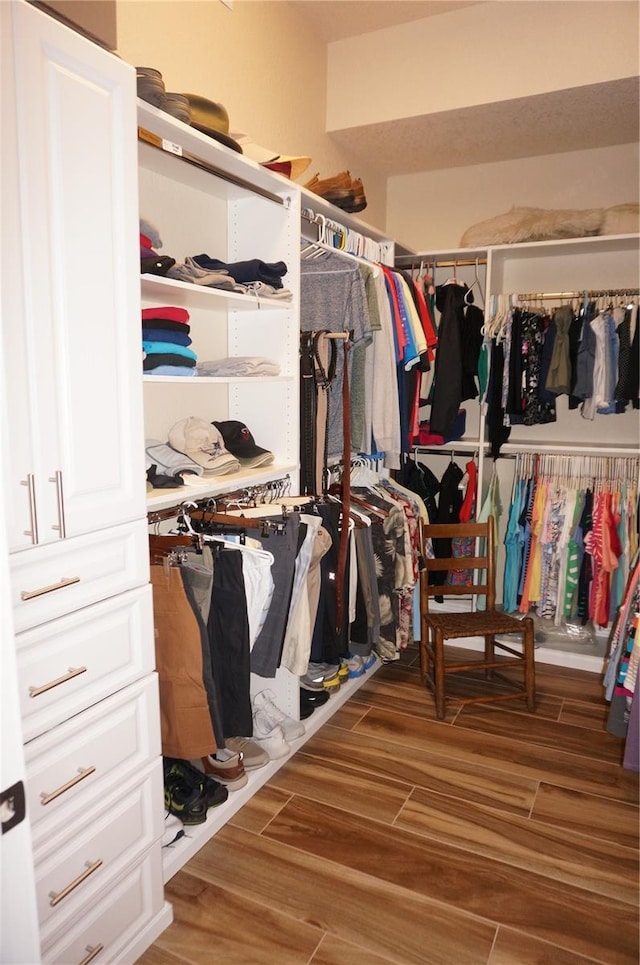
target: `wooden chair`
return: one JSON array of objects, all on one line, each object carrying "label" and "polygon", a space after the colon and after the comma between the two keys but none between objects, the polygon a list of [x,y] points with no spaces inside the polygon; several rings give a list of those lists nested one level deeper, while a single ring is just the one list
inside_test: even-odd
[{"label": "wooden chair", "polygon": [[[421,621],[420,664],[423,683],[433,691],[438,719],[445,717],[445,678],[449,674],[483,670],[482,687],[486,682],[487,692],[455,699],[462,703],[487,703],[524,698],[529,711],[535,711],[534,627],[532,618],[517,619],[495,609],[495,566],[494,523],[492,517],[485,523],[447,524],[421,524],[423,567],[420,574],[420,601]],[[472,555],[433,559],[428,558],[425,550],[429,539],[452,539],[456,537],[470,537]],[[445,641],[469,637],[484,637],[484,654],[462,662],[445,661]],[[444,612],[429,606],[433,597],[441,596],[445,599],[471,595],[474,606],[471,612]],[[472,585],[429,585],[429,578],[432,573],[453,570],[470,572]],[[521,651],[495,639],[497,635],[509,635],[521,641]],[[519,667],[523,675],[510,679],[500,672],[508,667]],[[479,596],[485,596],[486,610],[476,609]],[[483,555],[476,555],[476,550],[481,539],[485,539]],[[500,658],[496,650],[509,656]],[[484,583],[475,582],[484,576]]]}]

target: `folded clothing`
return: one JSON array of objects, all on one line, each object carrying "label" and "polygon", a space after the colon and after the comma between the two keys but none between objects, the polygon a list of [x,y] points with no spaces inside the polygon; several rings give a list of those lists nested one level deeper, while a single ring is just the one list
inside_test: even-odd
[{"label": "folded clothing", "polygon": [[215,360],[199,361],[197,365],[198,374],[202,376],[218,377],[227,376],[276,376],[280,374],[280,366],[274,361],[261,357],[236,356],[238,357],[227,357]]},{"label": "folded clothing", "polygon": [[[195,367],[191,368],[185,366],[175,365],[156,365],[152,367],[144,369],[145,373],[148,375],[184,377],[196,377],[198,374]],[[152,356],[149,360],[155,360],[160,356]]]},{"label": "folded clothing", "polygon": [[228,272],[218,270],[214,271],[203,268],[195,263],[191,258],[187,257],[184,263],[172,265],[167,276],[178,280],[206,287],[212,287],[227,290],[234,290],[236,283]]},{"label": "folded clothing", "polygon": [[189,335],[191,326],[187,323],[177,322],[158,318],[156,319],[150,319],[142,322],[142,329],[143,337],[147,330],[167,332],[165,331],[173,332],[184,335]]},{"label": "folded clothing", "polygon": [[152,464],[147,470],[146,475],[147,481],[155,489],[164,489],[182,487],[184,484],[182,477],[178,474],[170,476],[163,473],[158,472],[158,468],[156,464]]},{"label": "folded clothing", "polygon": [[262,281],[276,288],[283,288],[282,278],[287,272],[287,264],[282,261],[271,263],[265,262],[259,259],[252,259],[240,262],[226,263],[218,259],[212,259],[205,253],[195,256],[192,260],[201,267],[212,271],[221,270],[227,271],[236,282],[245,283],[257,281]]},{"label": "folded clothing", "polygon": [[145,372],[163,365],[168,366],[178,366],[193,369],[195,370],[196,360],[185,357],[175,353],[167,352],[169,353],[155,353],[143,358],[143,370]]},{"label": "folded clothing", "polygon": [[168,352],[196,361],[197,361],[197,356],[195,352],[187,346],[165,342],[143,339],[142,344],[143,350],[147,356],[156,354],[164,354]]},{"label": "folded clothing", "polygon": [[170,343],[174,345],[188,346],[192,344],[192,340],[188,334],[178,331],[150,328],[143,326],[143,339],[155,342]]},{"label": "folded clothing", "polygon": [[190,317],[187,310],[176,306],[158,306],[150,308],[143,309],[141,315],[143,324],[149,320],[163,319],[181,323],[187,323]]},{"label": "folded clothing", "polygon": [[168,256],[159,256],[155,257],[141,257],[141,272],[144,274],[151,274],[165,276],[175,263],[175,259]]},{"label": "folded clothing", "polygon": [[154,465],[156,466],[156,471],[168,476],[175,476],[184,473],[192,473],[198,475],[202,475],[204,471],[202,467],[183,453],[176,450],[168,444],[152,438],[146,438],[145,443],[145,450],[147,458],[147,469]]}]

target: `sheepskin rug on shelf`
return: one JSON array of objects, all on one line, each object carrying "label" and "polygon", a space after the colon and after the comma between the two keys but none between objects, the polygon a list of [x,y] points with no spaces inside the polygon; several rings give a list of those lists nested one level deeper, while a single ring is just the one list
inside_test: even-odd
[{"label": "sheepskin rug on shelf", "polygon": [[626,203],[607,208],[579,209],[547,209],[532,207],[512,207],[510,211],[478,223],[467,229],[460,242],[460,247],[467,248],[536,241],[553,240],[609,234],[638,233],[640,226],[640,206],[635,203]]}]

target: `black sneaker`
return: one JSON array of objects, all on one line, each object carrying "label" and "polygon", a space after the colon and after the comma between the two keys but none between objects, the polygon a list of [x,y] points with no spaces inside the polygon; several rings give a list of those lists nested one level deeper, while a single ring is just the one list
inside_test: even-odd
[{"label": "black sneaker", "polygon": [[205,798],[206,808],[218,806],[226,801],[228,797],[228,790],[219,782],[199,770],[185,760],[164,757],[163,760],[166,786],[168,779],[178,779],[188,786],[196,790]]},{"label": "black sneaker", "polygon": [[205,795],[200,789],[189,786],[178,774],[174,773],[165,777],[164,796],[165,810],[180,819],[185,826],[199,825],[206,821],[207,813],[207,805]]}]

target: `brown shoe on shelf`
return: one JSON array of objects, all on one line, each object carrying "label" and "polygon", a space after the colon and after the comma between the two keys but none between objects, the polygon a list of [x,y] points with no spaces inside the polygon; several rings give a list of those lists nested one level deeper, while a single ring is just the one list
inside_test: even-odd
[{"label": "brown shoe on shelf", "polygon": [[351,213],[356,213],[365,209],[367,205],[367,201],[361,179],[355,179],[352,186],[354,194],[353,202],[347,208],[345,205],[343,209]]},{"label": "brown shoe on shelf", "polygon": [[215,757],[210,755],[201,759],[202,766],[204,773],[210,775],[230,790],[235,790],[247,785],[248,779],[241,755],[224,750],[217,752]]},{"label": "brown shoe on shelf", "polygon": [[366,197],[361,179],[353,179],[348,170],[326,179],[322,179],[316,174],[304,187],[345,211],[351,213],[362,211],[367,205]]},{"label": "brown shoe on shelf", "polygon": [[317,173],[304,187],[320,196],[326,200],[339,206],[339,202],[350,201],[353,197],[352,180],[349,172],[347,171],[326,179],[319,179]]}]

